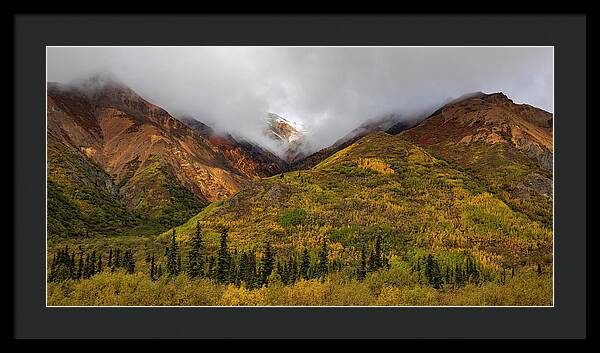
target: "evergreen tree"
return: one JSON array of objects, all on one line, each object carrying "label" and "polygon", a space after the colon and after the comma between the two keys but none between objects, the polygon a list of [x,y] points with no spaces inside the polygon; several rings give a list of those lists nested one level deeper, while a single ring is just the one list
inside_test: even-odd
[{"label": "evergreen tree", "polygon": [[223,230],[221,234],[219,251],[218,252],[217,264],[216,273],[216,278],[219,283],[226,283],[229,281],[230,259],[230,255],[228,251],[227,244],[227,230]]},{"label": "evergreen tree", "polygon": [[376,237],[375,242],[375,246],[373,256],[373,267],[375,271],[381,269],[383,266],[382,258],[381,243],[381,236],[378,234]]},{"label": "evergreen tree", "polygon": [[288,280],[290,284],[292,284],[296,282],[297,278],[297,267],[296,260],[293,256],[289,258],[288,267]]},{"label": "evergreen tree", "polygon": [[150,277],[153,282],[156,278],[155,260],[154,255],[152,255],[150,259]]},{"label": "evergreen tree", "polygon": [[133,257],[133,253],[131,249],[129,249],[125,251],[122,262],[123,262],[123,266],[128,274],[133,274],[135,271],[135,261]]},{"label": "evergreen tree", "polygon": [[273,255],[270,242],[266,242],[265,247],[264,254],[261,260],[260,273],[261,284],[267,284],[268,278],[273,270],[274,264],[274,255]]},{"label": "evergreen tree", "polygon": [[175,229],[173,229],[170,246],[167,249],[167,275],[170,277],[179,275],[179,252],[178,246],[176,240],[176,233]]},{"label": "evergreen tree", "polygon": [[233,256],[230,255],[229,261],[230,263],[230,267],[228,272],[229,274],[229,283],[232,283],[239,287],[240,282],[239,275],[238,271],[239,269],[236,263],[236,257],[237,251],[235,251]]},{"label": "evergreen tree", "polygon": [[113,266],[112,259],[112,248],[109,249],[109,250],[108,267],[112,269],[112,264]]},{"label": "evergreen tree", "polygon": [[426,257],[426,265],[425,269],[426,273],[426,277],[430,285],[437,289],[441,288],[442,284],[442,280],[441,278],[439,266],[435,258],[430,254]]},{"label": "evergreen tree", "polygon": [[90,257],[90,262],[89,266],[90,268],[89,270],[90,276],[93,276],[96,272],[96,253],[97,252],[93,251]]},{"label": "evergreen tree", "polygon": [[[70,257],[69,270],[70,276],[72,279],[76,279],[76,271],[75,256],[75,252],[74,250]],[[67,251],[67,256],[68,254],[68,249]]]},{"label": "evergreen tree", "polygon": [[299,277],[300,277],[306,280],[310,278],[309,276],[310,264],[310,259],[309,252],[307,248],[304,248],[301,259],[301,262],[299,270]]},{"label": "evergreen tree", "polygon": [[117,268],[121,267],[121,261],[120,250],[118,247],[115,251],[115,254],[114,267]]},{"label": "evergreen tree", "polygon": [[256,255],[254,249],[246,255],[245,274],[243,277],[247,288],[251,289],[256,287],[258,283],[256,270]]},{"label": "evergreen tree", "polygon": [[361,256],[359,274],[359,279],[363,280],[366,276],[366,245],[364,242],[362,245],[361,252]]},{"label": "evergreen tree", "polygon": [[187,273],[191,278],[200,277],[204,277],[204,262],[201,253],[203,252],[204,246],[199,221],[197,221],[196,228],[196,232],[194,237],[192,238],[190,251],[188,255],[188,260]]},{"label": "evergreen tree", "polygon": [[318,270],[317,268],[318,273],[321,278],[323,281],[328,272],[328,250],[325,236],[323,240],[321,252],[319,253],[318,266]]},{"label": "evergreen tree", "polygon": [[81,279],[83,275],[84,267],[83,252],[81,249],[80,253],[78,267],[76,279]]},{"label": "evergreen tree", "polygon": [[98,273],[102,272],[103,266],[102,259],[102,255],[100,254],[99,253],[97,267],[96,272]]}]

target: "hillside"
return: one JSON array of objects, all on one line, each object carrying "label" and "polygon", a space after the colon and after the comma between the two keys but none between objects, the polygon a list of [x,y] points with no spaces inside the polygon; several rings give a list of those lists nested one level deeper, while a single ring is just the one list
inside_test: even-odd
[{"label": "hillside", "polygon": [[234,137],[230,134],[226,133],[216,133],[212,128],[193,118],[183,118],[181,121],[193,129],[200,135],[221,151],[229,163],[249,177],[253,179],[275,175],[287,169],[287,162],[281,159],[271,152],[262,147],[257,144],[238,137]]},{"label": "hillside", "polygon": [[318,151],[293,163],[292,169],[310,169],[325,159],[339,151],[349,146],[368,134],[375,131],[387,131],[388,133],[395,134],[411,127],[414,123],[414,118],[407,121],[397,114],[389,114],[378,118],[369,120],[359,126],[338,140],[333,144]]},{"label": "hillside", "polygon": [[[49,243],[49,304],[54,305],[328,305],[551,305],[553,259],[552,198],[546,182],[553,177],[547,164],[552,152],[552,116],[533,107],[516,105],[503,95],[474,95],[450,103],[407,131],[395,123],[383,124],[392,134],[376,130],[344,141],[308,169],[288,171],[264,178],[250,176],[239,190],[199,208],[186,204],[185,188],[164,184],[177,181],[170,163],[163,163],[160,155],[146,158],[146,167],[129,177],[142,195],[159,185],[171,195],[184,195],[175,210],[190,212],[168,216],[180,221],[161,233],[107,237],[57,239]],[[51,173],[60,208],[68,210],[86,225],[96,214],[109,213],[106,204],[115,207],[102,221],[117,232],[138,220],[126,203],[116,197],[115,190],[127,190],[127,183],[112,182],[114,176],[102,171],[104,161],[91,148],[104,146],[105,130],[93,128],[94,115],[72,114],[78,126],[86,124],[85,135],[71,126],[71,135],[86,143],[72,144],[53,137],[53,149],[64,152],[51,153],[52,158],[69,156],[70,166]],[[230,148],[249,153],[231,136],[217,136],[205,125],[199,123],[191,137],[200,139],[231,168],[244,175],[226,152]],[[113,251],[127,252],[129,260],[113,262],[110,271],[98,265],[97,257],[113,259]],[[78,191],[84,185],[90,185],[97,199],[88,207]],[[75,252],[89,272],[75,270]],[[194,265],[200,275],[189,274]],[[182,127],[177,139],[186,137]]]},{"label": "hillside", "polygon": [[[246,185],[250,178],[228,161],[221,151],[194,131],[159,107],[146,101],[129,88],[112,81],[106,82],[93,78],[76,87],[52,83],[48,83],[48,139],[56,139],[55,144],[63,143],[67,149],[78,151],[75,155],[85,164],[92,163],[104,173],[112,193],[126,208],[129,213],[168,226],[183,222],[209,202],[231,195]],[[66,190],[60,179],[48,178],[56,184],[58,190]],[[63,199],[77,199],[77,194],[53,195]],[[59,163],[56,158],[49,158],[49,166]],[[77,176],[72,169],[64,171]],[[75,232],[72,228],[69,233]]]},{"label": "hillside", "polygon": [[[355,266],[363,242],[371,243],[377,235],[382,236],[384,251],[403,257],[413,250],[431,251],[441,257],[468,252],[492,273],[505,268],[537,264],[551,259],[552,239],[551,229],[513,210],[487,190],[481,183],[399,136],[393,136],[376,131],[324,161],[311,170],[286,173],[283,178],[276,176],[255,183],[223,202],[215,203],[184,225],[176,228],[179,239],[185,243],[194,231],[198,220],[204,229],[216,231],[224,227],[229,228],[230,243],[238,252],[258,247],[263,242],[269,240],[282,258],[293,255],[305,247],[316,250],[324,236],[329,240],[330,259]],[[286,218],[297,219],[295,223],[286,222]]]},{"label": "hillside", "polygon": [[552,161],[553,157],[552,114],[531,106],[516,104],[502,93],[478,95],[446,105],[415,127],[400,133],[407,138],[435,155],[451,163],[456,167],[466,171],[486,184],[496,195],[515,209],[524,212],[530,217],[548,225],[552,224]]}]

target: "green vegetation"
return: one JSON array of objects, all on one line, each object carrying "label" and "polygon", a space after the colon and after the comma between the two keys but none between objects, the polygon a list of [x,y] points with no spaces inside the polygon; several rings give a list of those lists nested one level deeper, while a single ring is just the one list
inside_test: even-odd
[{"label": "green vegetation", "polygon": [[171,278],[162,277],[154,282],[144,273],[126,274],[123,270],[112,273],[106,270],[89,279],[52,282],[48,284],[48,305],[117,306],[214,306],[267,306],[271,305],[284,306],[346,306],[350,305],[365,306],[373,305],[384,306],[442,306],[446,305],[467,306],[480,306],[523,305],[527,306],[552,305],[552,284],[551,275],[547,274],[538,275],[535,271],[524,271],[506,279],[505,283],[488,282],[479,285],[470,284],[458,289],[447,288],[439,289],[417,283],[409,269],[398,267],[393,267],[388,270],[370,274],[363,280],[345,279],[335,276],[329,276],[323,281],[318,279],[308,280],[300,279],[292,285],[284,285],[276,281],[268,286],[252,289],[242,286],[238,287],[232,284],[220,284],[213,280],[203,278],[191,280],[184,274]]},{"label": "green vegetation", "polygon": [[509,144],[501,143],[491,144],[480,141],[467,144],[457,144],[441,143],[424,146],[437,158],[443,160],[451,167],[466,173],[513,209],[525,213],[529,217],[548,226],[552,225],[552,199],[544,196],[534,194],[529,197],[518,196],[518,187],[532,172],[552,179],[552,171],[543,168],[533,159]]},{"label": "green vegetation", "polygon": [[134,174],[123,186],[122,191],[125,194],[132,200],[133,211],[146,217],[167,228],[183,223],[202,209],[204,205],[193,193],[183,186],[160,158],[156,156],[151,156],[148,160],[146,166]]},{"label": "green vegetation", "polygon": [[456,168],[399,136],[374,132],[307,171],[286,173],[257,181],[229,199],[211,204],[184,223],[157,236],[129,236],[63,239],[49,243],[49,260],[67,246],[108,258],[112,248],[132,249],[136,273],[101,271],[87,278],[75,279],[67,275],[56,276],[49,285],[48,298],[50,305],[451,305],[552,305],[552,230],[548,225],[514,209],[469,170]]},{"label": "green vegetation", "polygon": [[48,234],[49,238],[114,234],[126,231],[140,225],[140,218],[130,213],[119,199],[111,179],[99,166],[89,159],[81,152],[61,142],[54,135],[48,134],[48,180],[47,187],[48,221]]},{"label": "green vegetation", "polygon": [[[59,238],[74,237],[93,237],[105,235],[156,235],[173,226],[183,223],[202,209],[204,204],[170,174],[158,158],[152,157],[149,166],[136,174],[124,183],[120,183],[121,189],[116,186],[110,176],[92,160],[76,149],[62,142],[52,134],[48,134],[48,171],[47,194],[48,216],[48,239],[53,241]],[[126,193],[134,189],[140,193],[134,208],[128,208],[118,196],[121,191]]]}]

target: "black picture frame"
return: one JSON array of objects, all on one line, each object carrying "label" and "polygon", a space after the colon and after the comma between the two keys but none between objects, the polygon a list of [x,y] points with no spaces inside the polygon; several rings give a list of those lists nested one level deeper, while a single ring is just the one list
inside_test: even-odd
[{"label": "black picture frame", "polygon": [[[586,338],[586,299],[586,266],[587,254],[586,161],[587,155],[586,16],[581,14],[565,15],[189,15],[14,15],[14,337],[19,338]],[[521,46],[542,45],[555,47],[555,302],[553,307],[511,308],[430,308],[381,308],[307,307],[295,308],[237,308],[225,307],[203,308],[74,308],[46,307],[45,246],[45,88],[45,50],[49,45],[133,45],[261,45],[472,46]]]}]

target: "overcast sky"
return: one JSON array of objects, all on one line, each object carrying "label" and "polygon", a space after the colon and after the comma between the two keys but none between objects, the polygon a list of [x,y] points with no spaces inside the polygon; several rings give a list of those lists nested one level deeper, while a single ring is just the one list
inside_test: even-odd
[{"label": "overcast sky", "polygon": [[552,47],[536,48],[496,48],[332,47],[122,47],[106,48],[48,47],[47,52],[47,81],[67,83],[97,74],[110,73],[148,100],[162,107],[175,116],[188,115],[218,128],[260,140],[265,112],[273,112],[304,125],[315,148],[327,146],[368,119],[392,112],[410,115],[437,108],[443,101],[476,91],[488,93],[501,91],[517,103],[527,103],[553,113],[553,51]]}]

